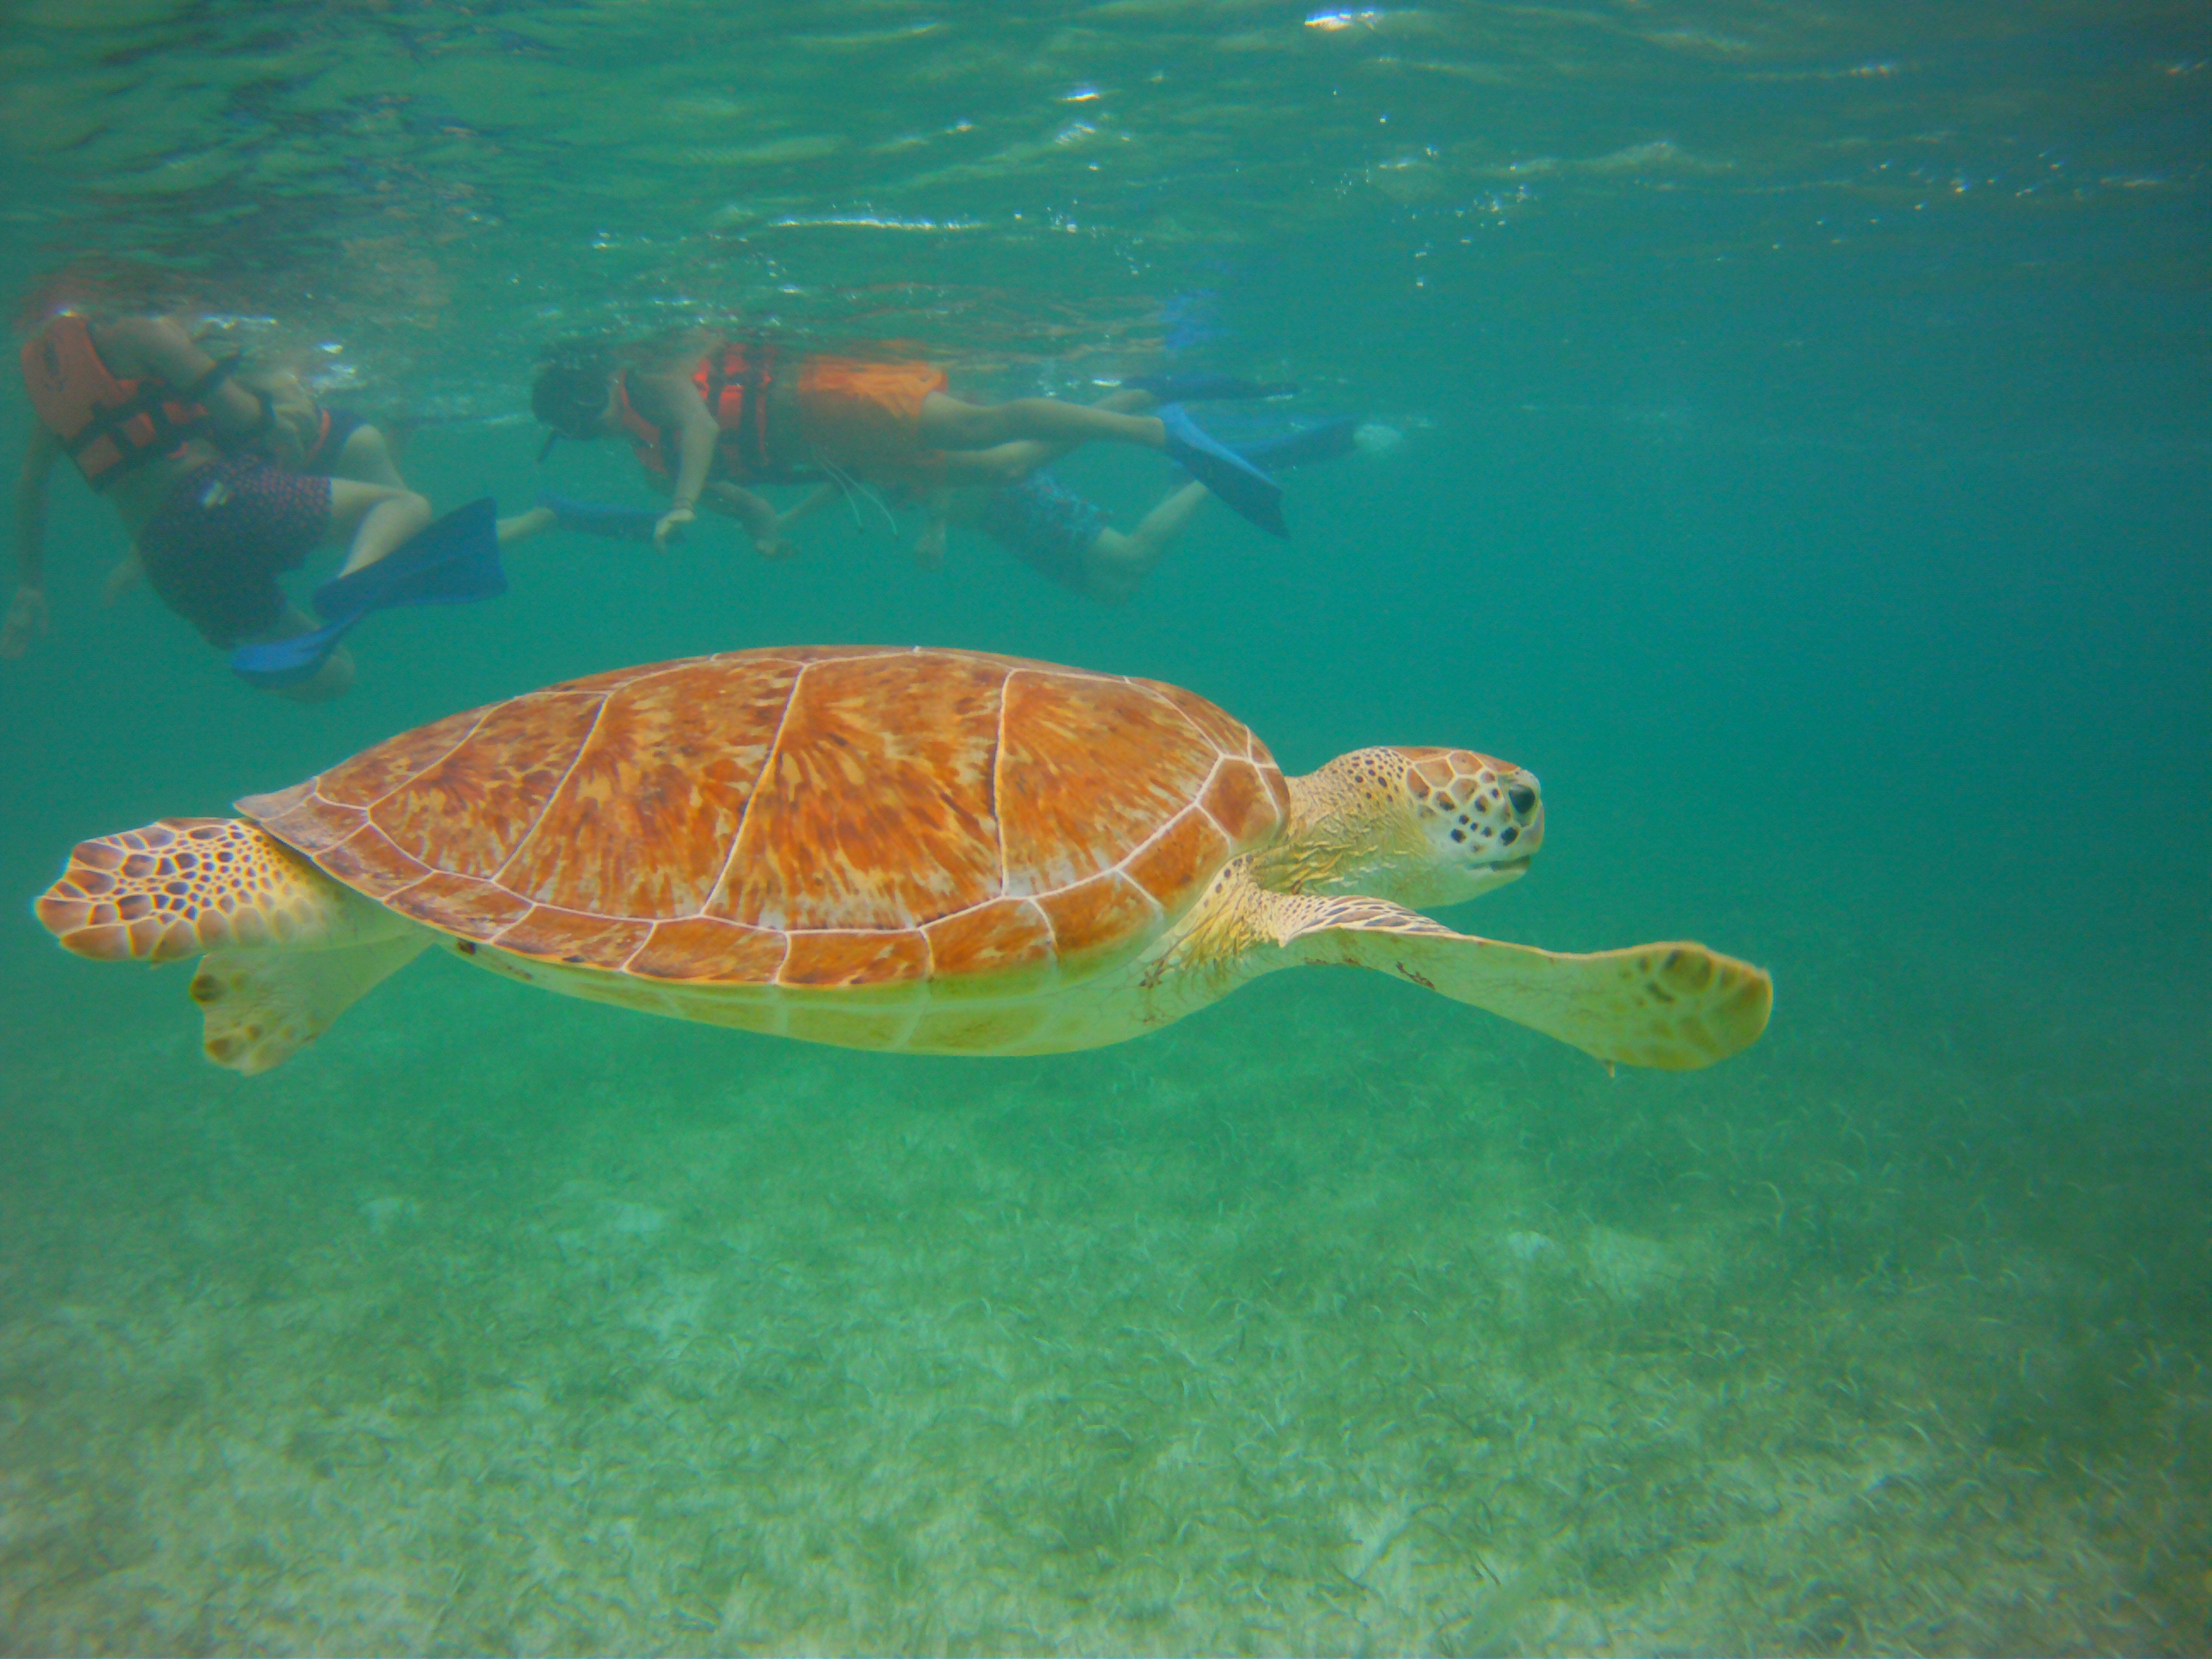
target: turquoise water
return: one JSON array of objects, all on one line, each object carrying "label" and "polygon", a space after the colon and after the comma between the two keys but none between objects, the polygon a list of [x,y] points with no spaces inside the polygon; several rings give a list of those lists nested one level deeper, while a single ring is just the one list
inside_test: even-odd
[{"label": "turquoise water", "polygon": [[[437,715],[605,667],[750,644],[882,641],[973,646],[1174,681],[1245,718],[1294,772],[1371,742],[1469,744],[1542,776],[1550,832],[1530,878],[1449,920],[1563,950],[1694,936],[1771,969],[1778,1008],[1760,1044],[1708,1073],[1607,1074],[1571,1049],[1373,975],[1279,975],[1143,1042],[1054,1060],[921,1060],[808,1048],[544,997],[443,957],[417,963],[281,1070],[246,1081],[205,1064],[184,980],[70,959],[26,914],[0,937],[0,1646],[9,1651],[2203,1652],[2212,1647],[2212,459],[2206,268],[2212,34],[2189,6],[1670,4],[1331,8],[1147,0],[1058,7],[23,1],[0,13],[5,290],[31,312],[68,291],[150,295],[227,318],[258,353],[305,352],[342,400],[412,429],[405,470],[441,507],[481,492],[650,499],[611,445],[536,465],[526,382],[549,338],[739,318],[805,339],[913,339],[975,395],[1068,394],[1171,361],[1301,381],[1284,412],[1222,410],[1222,428],[1355,412],[1404,441],[1290,477],[1288,544],[1209,504],[1129,604],[1085,602],[970,538],[927,573],[865,501],[807,526],[800,559],[769,565],[718,523],[672,556],[553,535],[516,547],[497,603],[373,618],[354,695],[322,708],[256,696],[143,592],[100,605],[123,535],[88,492],[58,477],[48,540],[52,629],[0,673],[0,887],[28,905],[73,842],[283,785]],[[1151,456],[1092,450],[1058,470],[1127,526],[1172,481]]]}]

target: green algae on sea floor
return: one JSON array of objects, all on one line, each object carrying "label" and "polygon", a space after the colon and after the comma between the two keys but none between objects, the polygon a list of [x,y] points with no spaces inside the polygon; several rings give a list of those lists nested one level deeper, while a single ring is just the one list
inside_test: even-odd
[{"label": "green algae on sea floor", "polygon": [[[266,1647],[1099,1650],[2049,1650],[2080,1644],[2176,1651],[2146,1595],[2186,1604],[2185,1563],[2142,1571],[2203,1516],[2185,1493],[2212,1470],[2189,1434],[2212,1400],[2192,1373],[2125,1382],[2140,1299],[2083,1279],[2030,1208],[1992,1206],[1912,1113],[1814,1077],[1622,1084],[1532,1047],[1390,1063],[1418,1025],[1362,996],[1358,1026],[1324,1048],[1266,1044],[1268,1028],[1328,1018],[1334,994],[1251,993],[1254,1007],[1139,1046],[1064,1061],[924,1068],[653,1025],[529,1004],[450,969],[419,978],[383,1028],[433,1064],[365,1108],[355,1088],[401,1051],[380,1039],[254,1101],[210,1072],[133,1103],[127,1079],[166,1060],[143,1049],[84,1105],[131,1127],[95,1169],[21,1170],[70,1194],[70,1209],[7,1205],[18,1282],[70,1287],[0,1326],[7,1468],[76,1497],[16,1514],[3,1620],[33,1645],[167,1646],[239,1620]],[[497,1055],[469,1037],[491,1017],[511,1033]]]}]

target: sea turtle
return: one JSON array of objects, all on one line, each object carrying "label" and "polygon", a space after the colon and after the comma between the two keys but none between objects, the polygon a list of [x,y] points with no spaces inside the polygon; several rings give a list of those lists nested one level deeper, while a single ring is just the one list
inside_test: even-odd
[{"label": "sea turtle", "polygon": [[1771,1000],[1765,973],[1690,943],[1570,956],[1458,934],[1405,906],[1453,904],[1521,876],[1544,834],[1537,781],[1518,767],[1461,749],[1363,748],[1287,781],[1255,734],[1209,702],[1171,685],[957,649],[809,647],[750,650],[621,670],[556,685],[398,735],[295,787],[239,801],[241,819],[181,818],[81,844],[36,912],[70,951],[101,960],[204,958],[191,983],[210,1060],[250,1075],[282,1062],[382,979],[434,944],[516,980],[634,1009],[850,1047],[935,1054],[1036,1054],[1114,1043],[1168,1024],[1266,971],[1309,963],[1372,967],[1543,1031],[1606,1060],[1686,1070],[1717,1061],[1760,1035]]}]

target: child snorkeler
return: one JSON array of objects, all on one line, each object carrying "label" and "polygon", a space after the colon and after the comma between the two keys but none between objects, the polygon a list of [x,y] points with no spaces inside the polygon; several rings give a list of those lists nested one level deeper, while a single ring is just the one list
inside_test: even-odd
[{"label": "child snorkeler", "polygon": [[951,398],[942,368],[886,354],[862,356],[786,350],[770,341],[737,342],[699,331],[649,361],[629,365],[602,351],[566,354],[544,366],[533,386],[532,409],[557,440],[626,435],[641,465],[670,489],[671,505],[653,530],[656,546],[692,521],[702,500],[744,522],[764,554],[788,552],[775,509],[748,485],[806,482],[898,486],[919,492],[1011,483],[1036,464],[1035,458],[1091,441],[1121,442],[1164,453],[1242,514],[1273,534],[1285,534],[1279,487],[1270,477],[1201,431],[1172,399],[1149,414],[1033,398],[988,405]]}]

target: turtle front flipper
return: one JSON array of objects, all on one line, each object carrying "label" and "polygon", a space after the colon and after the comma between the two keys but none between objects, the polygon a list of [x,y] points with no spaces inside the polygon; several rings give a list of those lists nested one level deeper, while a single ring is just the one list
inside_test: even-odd
[{"label": "turtle front flipper", "polygon": [[1652,944],[1585,955],[1567,954],[1456,933],[1415,911],[1364,896],[1319,896],[1269,892],[1233,866],[1217,880],[1206,928],[1194,930],[1192,939],[1222,957],[1241,942],[1245,972],[1299,963],[1355,965],[1382,971],[1553,1036],[1607,1062],[1673,1070],[1698,1069],[1746,1048],[1763,1033],[1771,1007],[1771,981],[1763,970],[1692,943]]},{"label": "turtle front flipper", "polygon": [[63,877],[35,903],[38,918],[74,953],[100,960],[160,963],[204,957],[190,989],[204,1012],[205,1052],[216,1063],[250,1074],[267,1070],[322,1033],[343,1009],[425,948],[431,933],[328,878],[304,858],[252,823],[226,819],[166,819],[150,827],[79,843]]},{"label": "turtle front flipper", "polygon": [[1771,1006],[1771,980],[1763,970],[1692,942],[1653,944],[1583,955],[1564,953],[1447,932],[1399,933],[1387,926],[1329,929],[1308,942],[1310,961],[1348,961],[1387,972],[1553,1036],[1607,1062],[1672,1070],[1700,1069],[1749,1047],[1764,1031]]},{"label": "turtle front flipper", "polygon": [[428,931],[403,923],[391,935],[330,950],[268,949],[227,950],[210,953],[201,962],[189,991],[204,1012],[204,1052],[213,1062],[250,1076],[270,1069],[320,1036],[345,1009],[425,949],[433,936]]}]

